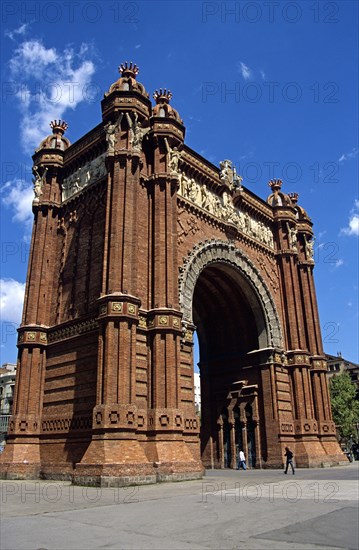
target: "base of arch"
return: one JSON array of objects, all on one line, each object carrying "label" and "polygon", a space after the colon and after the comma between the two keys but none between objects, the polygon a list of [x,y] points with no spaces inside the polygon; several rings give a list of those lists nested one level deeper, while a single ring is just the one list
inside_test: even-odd
[{"label": "base of arch", "polygon": [[205,473],[203,468],[199,471],[192,471],[189,464],[177,464],[169,463],[155,466],[150,466],[146,464],[126,465],[126,468],[116,464],[103,467],[89,466],[84,465],[84,467],[73,475],[72,481],[74,485],[83,485],[101,487],[121,487],[137,485],[145,485],[163,482],[175,482],[201,479]]},{"label": "base of arch", "polygon": [[[181,481],[201,478],[205,472],[202,463],[194,459],[185,442],[180,440],[166,441],[156,440],[144,442],[133,440],[113,440],[99,439],[92,442],[80,463],[76,464],[72,479],[75,485],[91,485],[105,487],[115,487],[148,484],[166,481]],[[101,462],[97,458],[101,456]]]}]

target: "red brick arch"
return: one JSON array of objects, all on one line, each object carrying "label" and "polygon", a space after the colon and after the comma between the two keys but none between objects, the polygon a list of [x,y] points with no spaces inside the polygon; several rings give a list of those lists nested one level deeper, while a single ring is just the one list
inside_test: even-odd
[{"label": "red brick arch", "polygon": [[206,267],[214,263],[222,263],[231,265],[241,275],[243,282],[249,291],[249,299],[254,305],[259,303],[261,307],[252,307],[258,327],[262,326],[259,342],[261,348],[269,347],[282,348],[283,340],[279,317],[272,297],[267,286],[258,270],[245,254],[231,243],[219,240],[209,240],[195,246],[184,261],[184,266],[180,268],[179,289],[179,301],[183,316],[183,323],[192,323],[192,303],[195,286],[199,276]]}]

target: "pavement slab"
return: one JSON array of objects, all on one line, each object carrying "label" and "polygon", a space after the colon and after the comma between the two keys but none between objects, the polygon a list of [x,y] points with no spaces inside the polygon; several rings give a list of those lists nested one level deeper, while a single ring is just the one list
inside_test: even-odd
[{"label": "pavement slab", "polygon": [[4,481],[0,483],[2,516],[0,545],[3,550],[61,550],[124,549],[195,550],[203,549],[294,550],[355,549],[359,548],[358,529],[358,462],[346,466],[324,469],[297,470],[295,476],[284,476],[281,470],[251,470],[244,472],[229,470],[210,470],[202,480],[121,488],[74,487],[68,482],[38,481]]}]

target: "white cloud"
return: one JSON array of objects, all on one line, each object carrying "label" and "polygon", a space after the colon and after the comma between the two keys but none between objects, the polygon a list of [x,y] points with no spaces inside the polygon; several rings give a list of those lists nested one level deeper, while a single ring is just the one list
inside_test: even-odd
[{"label": "white cloud", "polygon": [[337,268],[341,267],[344,263],[343,259],[339,259],[334,263],[334,267]]},{"label": "white cloud", "polygon": [[75,109],[80,102],[91,100],[90,95],[87,91],[95,71],[95,65],[90,58],[92,54],[91,47],[87,44],[82,43],[77,53],[71,48],[66,48],[62,51],[58,51],[54,48],[46,48],[40,40],[32,39],[23,42],[16,48],[12,57],[9,62],[10,74],[17,87],[16,97],[19,109],[22,115],[22,121],[20,130],[22,146],[26,154],[30,154],[49,133],[49,122],[54,119],[61,119],[67,109]]},{"label": "white cloud", "polygon": [[38,80],[42,78],[44,70],[47,66],[54,63],[59,59],[55,49],[52,48],[46,49],[40,41],[34,39],[32,40],[26,41],[19,45],[9,63],[11,74],[13,76],[21,76],[25,75],[34,78]]},{"label": "white cloud", "polygon": [[338,162],[342,163],[345,161],[355,158],[358,154],[359,150],[358,147],[354,147],[351,151],[347,153],[343,153],[339,159],[338,158]]},{"label": "white cloud", "polygon": [[19,324],[21,320],[23,305],[25,288],[25,284],[12,279],[0,279],[0,310],[1,320],[4,321],[13,322]]},{"label": "white cloud", "polygon": [[15,40],[15,35],[24,35],[26,32],[27,28],[29,25],[29,23],[23,23],[19,28],[15,29],[12,31],[5,30],[4,34],[9,38],[12,40]]},{"label": "white cloud", "polygon": [[242,77],[246,80],[247,80],[251,77],[252,73],[252,71],[244,62],[240,62],[239,67],[240,73],[241,71]]},{"label": "white cloud", "polygon": [[30,240],[31,234],[31,229],[33,220],[32,205],[32,201],[34,197],[33,189],[32,185],[20,179],[14,179],[14,180],[6,182],[2,187],[0,191],[2,196],[2,203],[13,210],[13,214],[12,221],[24,224],[25,236],[25,240]]},{"label": "white cloud", "polygon": [[351,211],[350,214],[348,225],[346,228],[342,228],[340,231],[341,236],[342,235],[353,236],[359,236],[359,200],[355,200],[354,206]]},{"label": "white cloud", "polygon": [[260,74],[262,78],[262,80],[265,80],[266,78],[265,72],[262,70],[260,70]]}]

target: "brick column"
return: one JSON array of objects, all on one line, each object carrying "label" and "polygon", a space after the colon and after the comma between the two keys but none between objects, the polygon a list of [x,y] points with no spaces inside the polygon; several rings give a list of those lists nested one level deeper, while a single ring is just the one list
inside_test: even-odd
[{"label": "brick column", "polygon": [[[303,372],[303,379],[305,391],[305,405],[307,421],[301,427],[302,431],[315,434],[318,438],[315,443],[308,443],[306,450],[309,462],[316,463],[315,455],[323,454],[323,447],[329,461],[340,461],[342,457],[335,435],[335,427],[332,419],[328,383],[326,375],[326,363],[323,348],[315,289],[313,272],[314,268],[312,224],[304,211],[298,207],[298,225],[299,229],[298,236],[298,274],[302,298],[302,305],[306,323],[307,348],[310,352],[305,362],[310,363]],[[292,201],[296,207],[297,194]]]},{"label": "brick column", "polygon": [[52,298],[55,291],[55,276],[57,248],[57,228],[61,197],[61,174],[63,159],[63,150],[49,147],[54,137],[49,135],[34,155],[34,172],[37,188],[33,204],[34,220],[31,243],[22,320],[18,338],[18,358],[17,379],[13,411],[9,424],[9,436],[5,449],[0,458],[4,472],[9,477],[24,478],[38,476],[41,470],[40,462],[40,435],[46,360],[47,331],[53,320]]},{"label": "brick column", "polygon": [[[146,212],[139,211],[139,203],[142,191],[140,172],[145,160],[141,141],[134,143],[133,131],[148,124],[148,101],[143,99],[143,106],[138,100],[136,108],[130,105],[122,111],[117,110],[116,99],[112,105],[109,98],[105,106],[106,118],[115,130],[115,142],[108,151],[106,162],[108,171],[105,238],[105,250],[103,267],[102,294],[98,301],[99,307],[99,341],[96,404],[93,411],[93,433],[92,440],[80,463],[76,465],[75,483],[102,483],[101,479],[108,476],[118,478],[115,483],[125,483],[124,479],[131,475],[133,479],[145,476],[149,480],[155,481],[156,477],[145,453],[145,447],[138,438],[139,415],[136,403],[136,343],[141,301],[138,295],[140,278],[144,272],[138,273],[139,249],[147,236],[139,233],[139,217],[146,216]],[[140,425],[147,421],[141,412]]]},{"label": "brick column", "polygon": [[157,116],[163,99],[163,115],[172,109],[168,104],[170,95],[165,93],[156,98],[157,103],[151,122],[150,140],[152,173],[148,179],[147,185],[151,196],[152,204],[151,214],[152,226],[151,244],[152,248],[151,281],[151,308],[148,312],[149,341],[151,350],[151,388],[148,414],[149,418],[147,452],[149,459],[155,463],[159,479],[165,479],[175,469],[179,476],[197,472],[199,476],[202,472],[202,464],[195,458],[185,440],[198,437],[199,430],[194,403],[194,389],[192,396],[192,406],[180,407],[179,399],[181,386],[180,373],[180,349],[182,337],[182,314],[179,309],[178,290],[177,223],[177,191],[179,183],[178,175],[171,164],[171,154],[181,146],[184,136],[184,128],[178,120],[178,114],[168,117]]}]

